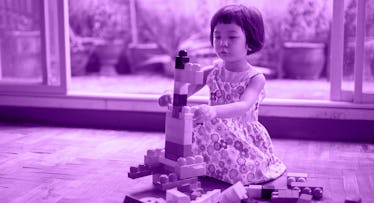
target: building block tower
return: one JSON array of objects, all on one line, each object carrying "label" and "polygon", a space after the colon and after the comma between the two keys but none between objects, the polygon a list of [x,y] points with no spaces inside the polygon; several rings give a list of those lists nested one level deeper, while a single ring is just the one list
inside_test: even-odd
[{"label": "building block tower", "polygon": [[165,158],[175,161],[180,157],[192,156],[191,145],[192,145],[193,113],[191,109],[187,104],[188,90],[190,85],[197,85],[203,83],[203,72],[201,71],[199,66],[188,63],[187,51],[181,50],[176,58],[175,63],[174,86],[173,103],[166,114],[165,131]]},{"label": "building block tower", "polygon": [[193,156],[191,148],[192,144],[193,116],[193,111],[191,107],[187,106],[187,99],[189,86],[203,84],[203,72],[198,65],[189,63],[189,59],[186,51],[181,50],[176,58],[175,64],[174,88],[172,105],[169,105],[166,113],[165,128],[165,149],[150,149],[144,157],[144,164],[134,167],[130,167],[129,177],[133,179],[150,175],[153,175],[153,183],[159,190],[165,190],[187,184],[194,184],[198,181],[196,177],[206,175],[206,164],[201,155]]}]

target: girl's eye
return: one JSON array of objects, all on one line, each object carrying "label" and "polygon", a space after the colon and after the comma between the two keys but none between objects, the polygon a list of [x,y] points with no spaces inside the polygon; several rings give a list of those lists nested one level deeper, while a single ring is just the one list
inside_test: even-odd
[{"label": "girl's eye", "polygon": [[229,39],[236,39],[238,37],[236,36],[229,36]]},{"label": "girl's eye", "polygon": [[214,36],[215,39],[221,39],[221,36]]}]

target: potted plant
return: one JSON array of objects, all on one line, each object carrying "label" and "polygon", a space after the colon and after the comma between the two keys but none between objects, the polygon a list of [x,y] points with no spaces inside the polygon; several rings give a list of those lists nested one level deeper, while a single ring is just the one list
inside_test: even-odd
[{"label": "potted plant", "polygon": [[70,24],[75,33],[81,38],[90,39],[94,46],[94,50],[92,54],[91,58],[96,58],[101,66],[101,69],[107,69],[108,66],[112,67],[110,71],[113,73],[114,67],[115,65],[117,72],[124,72],[120,69],[124,67],[118,67],[118,62],[123,53],[127,43],[130,39],[129,22],[129,6],[127,1],[111,0],[83,0],[81,1],[70,1],[69,9],[70,11]]},{"label": "potted plant", "polygon": [[287,9],[287,14],[281,27],[283,48],[282,59],[282,66],[283,76],[288,78],[303,79],[319,79],[327,60],[326,53],[330,32],[330,23],[331,17],[328,16],[327,9],[327,0],[291,0]]},{"label": "potted plant", "polygon": [[[139,31],[139,42],[129,45],[129,54],[132,61],[132,71],[137,72],[146,69],[158,71],[162,69],[161,71],[168,76],[173,76],[174,72],[174,61],[179,49],[187,49],[192,61],[197,58],[193,53],[199,54],[194,48],[198,47],[201,52],[201,39],[204,38],[204,49],[206,46],[210,47],[209,38],[209,33],[201,33],[202,30],[207,30],[206,27],[204,19],[209,17],[208,13],[199,10],[193,13],[185,11],[186,6],[201,8],[206,5],[204,1],[190,2],[167,1],[157,0],[153,0],[149,2],[137,1],[137,22]],[[200,12],[207,16],[198,15]]]}]

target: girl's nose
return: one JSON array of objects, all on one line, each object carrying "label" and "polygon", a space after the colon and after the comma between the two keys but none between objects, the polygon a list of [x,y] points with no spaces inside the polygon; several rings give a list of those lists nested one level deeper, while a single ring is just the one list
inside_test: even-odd
[{"label": "girl's nose", "polygon": [[227,47],[228,45],[228,40],[226,40],[222,39],[221,41],[220,39],[220,46],[222,46]]}]

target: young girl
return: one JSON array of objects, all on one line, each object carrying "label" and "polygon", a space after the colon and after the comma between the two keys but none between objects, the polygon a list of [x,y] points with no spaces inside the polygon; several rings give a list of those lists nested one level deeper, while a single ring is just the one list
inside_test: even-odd
[{"label": "young girl", "polygon": [[[207,164],[207,175],[232,184],[240,180],[244,185],[265,182],[277,178],[285,171],[286,167],[273,153],[273,146],[268,133],[264,126],[258,122],[258,107],[264,96],[265,77],[246,61],[246,56],[258,51],[263,47],[264,39],[264,27],[261,14],[256,8],[249,8],[242,5],[229,5],[218,10],[211,20],[211,28],[210,39],[216,53],[221,60],[213,65],[213,67],[205,70],[207,84],[210,90],[210,105],[200,105],[195,112],[195,120],[197,124],[193,132],[193,142],[192,149],[194,154],[202,154]],[[190,94],[196,91],[201,87],[196,87]]]},{"label": "young girl", "polygon": [[[264,126],[258,122],[258,107],[264,96],[265,77],[247,62],[246,56],[261,50],[264,42],[264,27],[262,17],[259,11],[254,8],[249,8],[242,5],[229,5],[218,10],[211,20],[211,26],[210,39],[216,53],[221,60],[217,62],[212,66],[205,69],[204,74],[204,81],[210,90],[210,105],[201,105],[197,107],[194,116],[195,123],[192,140],[192,152],[203,156],[207,166],[207,175],[229,183],[235,183],[240,180],[245,185],[265,182],[277,178],[285,171],[286,167],[273,153],[273,146],[268,133]],[[189,96],[203,87],[203,85],[189,87]]]}]

